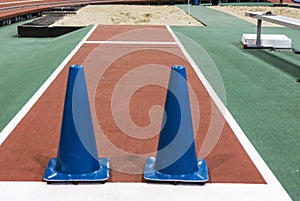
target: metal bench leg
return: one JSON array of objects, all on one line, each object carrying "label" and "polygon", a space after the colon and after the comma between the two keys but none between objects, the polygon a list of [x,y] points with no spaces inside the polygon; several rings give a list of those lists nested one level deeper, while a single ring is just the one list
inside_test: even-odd
[{"label": "metal bench leg", "polygon": [[260,47],[261,45],[261,30],[262,20],[260,19],[258,19],[257,24],[257,34],[256,43],[257,47]]}]

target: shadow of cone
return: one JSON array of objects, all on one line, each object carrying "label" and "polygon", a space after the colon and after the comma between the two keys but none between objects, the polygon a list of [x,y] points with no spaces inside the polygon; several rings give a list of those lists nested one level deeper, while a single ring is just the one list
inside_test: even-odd
[{"label": "shadow of cone", "polygon": [[185,67],[181,66],[172,66],[171,71],[165,105],[165,112],[163,116],[163,127],[160,134],[156,158],[153,157],[147,158],[144,173],[144,179],[150,181],[182,182],[204,183],[208,181],[208,171],[206,161],[202,159],[197,159],[194,140],[194,136],[190,105]]},{"label": "shadow of cone", "polygon": [[57,158],[50,159],[44,175],[44,180],[49,182],[70,181],[76,182],[79,181],[106,181],[109,177],[109,160],[106,158],[98,158],[97,150],[93,126],[91,116],[87,90],[83,67],[78,65],[74,65],[69,68],[68,80],[65,99],[59,146],[57,156]]}]

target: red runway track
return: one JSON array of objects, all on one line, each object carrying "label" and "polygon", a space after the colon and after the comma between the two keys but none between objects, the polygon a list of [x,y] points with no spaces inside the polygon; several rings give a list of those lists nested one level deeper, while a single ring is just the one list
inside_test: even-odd
[{"label": "red runway track", "polygon": [[[55,7],[74,6],[78,5],[99,4],[123,3],[146,3],[156,2],[158,1],[150,0],[146,1],[142,0],[18,0],[11,1],[7,0],[0,0],[0,20],[11,18],[18,16],[27,14],[40,12],[46,10],[48,10]],[[170,1],[162,0],[159,2],[168,2]],[[179,0],[175,2],[183,2]]]},{"label": "red runway track", "polygon": [[[127,109],[133,123],[140,128],[146,128],[150,123],[149,111],[152,106],[164,106],[166,88],[150,82],[146,85],[141,85],[147,77],[151,77],[163,84],[167,84],[170,67],[174,65],[186,65],[188,82],[196,96],[196,102],[191,103],[193,115],[199,116],[200,120],[194,127],[199,128],[195,134],[197,152],[200,158],[204,156],[209,166],[210,182],[215,183],[266,183],[237,139],[235,135],[211,99],[208,93],[165,26],[98,26],[94,32],[79,50],[34,106],[2,145],[0,149],[0,181],[41,181],[49,159],[56,156],[59,138],[68,67],[72,64],[84,64],[85,72],[88,86],[92,110],[96,109],[93,118],[95,127],[99,156],[111,158],[111,173],[110,182],[144,182],[142,175],[146,154],[155,152],[157,147],[158,133],[150,129],[155,135],[148,137],[141,133],[136,136],[130,136],[123,130],[116,120],[127,121]],[[127,107],[113,107],[119,100],[120,106],[125,101],[128,91],[138,87],[130,97]],[[162,117],[162,113],[154,113],[155,120],[160,124]],[[213,128],[216,132],[207,137],[209,128]],[[98,72],[102,72],[101,76],[97,77]],[[123,99],[116,99],[116,94]],[[210,139],[211,144],[204,141]],[[137,137],[146,137],[141,140]],[[212,152],[208,149],[213,147]],[[216,146],[211,145],[216,142]]]}]

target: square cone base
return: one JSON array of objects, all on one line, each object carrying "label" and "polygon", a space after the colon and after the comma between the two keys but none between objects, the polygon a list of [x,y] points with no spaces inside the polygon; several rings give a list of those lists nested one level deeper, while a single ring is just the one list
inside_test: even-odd
[{"label": "square cone base", "polygon": [[195,183],[204,183],[208,181],[209,180],[208,171],[207,165],[205,160],[201,159],[197,159],[197,163],[198,169],[196,172],[185,174],[179,174],[181,175],[175,174],[165,174],[158,171],[154,169],[155,161],[155,157],[149,157],[151,158],[147,158],[145,166],[144,175],[144,179],[148,181],[163,182],[174,182]]},{"label": "square cone base", "polygon": [[84,174],[69,174],[58,172],[56,169],[56,158],[52,158],[49,162],[44,175],[43,180],[49,182],[101,182],[105,181],[109,179],[109,159],[105,158],[99,158],[98,160],[101,168],[93,172]]}]

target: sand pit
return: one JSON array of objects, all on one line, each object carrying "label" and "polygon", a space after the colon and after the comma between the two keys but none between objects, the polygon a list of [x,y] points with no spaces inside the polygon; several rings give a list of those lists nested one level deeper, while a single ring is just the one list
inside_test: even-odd
[{"label": "sand pit", "polygon": [[66,16],[61,20],[51,26],[85,26],[93,24],[103,24],[122,25],[126,24],[135,25],[137,24],[142,25],[173,25],[196,26],[203,26],[200,22],[196,20],[187,14],[182,10],[175,6],[169,6],[129,5],[89,5],[82,8],[77,12],[77,15],[72,15]]},{"label": "sand pit", "polygon": [[[195,26],[203,26],[200,22],[195,19],[182,10],[175,6],[161,6],[139,5],[88,5],[88,6],[81,8],[76,15],[72,15],[66,16],[62,19],[51,26],[84,26],[96,24],[103,24],[122,25],[127,24],[134,25],[172,25]],[[297,8],[287,7],[252,6],[210,6],[209,8],[224,12],[249,22],[256,24],[258,20],[245,16],[245,11],[254,11],[265,12],[270,11],[276,14],[294,18],[300,19],[300,9]],[[263,26],[271,26],[276,27],[281,25],[279,25],[267,22],[263,22]]]},{"label": "sand pit", "polygon": [[[245,14],[247,11],[256,12],[266,12],[270,11],[275,14],[289,17],[293,18],[300,19],[300,9],[296,8],[288,7],[279,7],[259,6],[212,6],[209,8],[224,12],[242,19],[251,23],[256,24],[257,20],[250,17],[246,17]],[[276,24],[263,21],[262,26],[275,27],[281,26]]]}]

